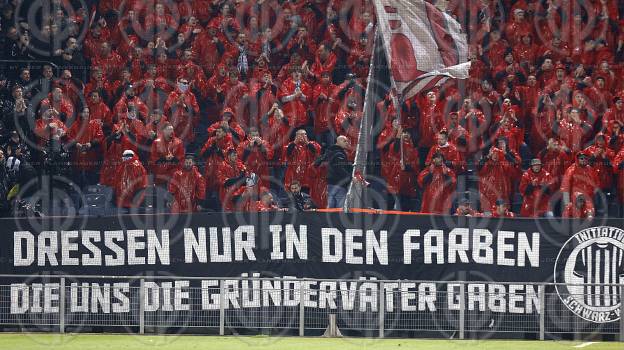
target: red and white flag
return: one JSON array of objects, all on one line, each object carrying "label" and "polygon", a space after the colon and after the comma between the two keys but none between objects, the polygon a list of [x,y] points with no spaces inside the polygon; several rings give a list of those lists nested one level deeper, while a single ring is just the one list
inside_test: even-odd
[{"label": "red and white flag", "polygon": [[449,78],[466,79],[469,75],[468,47],[466,36],[461,30],[459,23],[433,5],[422,0],[375,0],[378,24],[378,33],[381,37],[392,77],[398,90],[406,100],[422,91],[440,85]]}]

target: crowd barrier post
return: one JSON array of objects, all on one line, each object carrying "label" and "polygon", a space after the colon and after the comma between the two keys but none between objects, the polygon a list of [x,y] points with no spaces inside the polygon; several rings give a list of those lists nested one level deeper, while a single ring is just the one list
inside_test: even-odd
[{"label": "crowd barrier post", "polygon": [[539,285],[538,289],[539,309],[539,339],[544,341],[545,337],[545,312],[546,308],[545,304],[546,304],[545,292],[546,286],[542,284],[543,285]]},{"label": "crowd barrier post", "polygon": [[144,334],[145,332],[145,306],[146,302],[145,295],[145,281],[144,279],[140,279],[139,294],[139,301],[140,299],[139,306],[139,334]]},{"label": "crowd barrier post", "polygon": [[219,335],[223,336],[224,334],[225,336],[225,295],[225,280],[221,278],[219,286],[220,284],[219,307]]},{"label": "crowd barrier post", "polygon": [[462,283],[460,283],[460,297],[459,328],[459,335],[460,339],[465,339],[465,307],[466,309],[465,302],[465,285],[462,281]]},{"label": "crowd barrier post", "polygon": [[302,280],[299,284],[299,336],[304,336],[305,330],[305,319],[304,288],[305,284]]},{"label": "crowd barrier post", "polygon": [[65,277],[61,277],[60,280],[59,301],[59,331],[61,334],[65,333],[65,306],[66,302],[65,293]]},{"label": "crowd barrier post", "polygon": [[379,284],[378,292],[379,294],[379,338],[384,338],[385,329],[385,286],[383,281],[382,280]]}]

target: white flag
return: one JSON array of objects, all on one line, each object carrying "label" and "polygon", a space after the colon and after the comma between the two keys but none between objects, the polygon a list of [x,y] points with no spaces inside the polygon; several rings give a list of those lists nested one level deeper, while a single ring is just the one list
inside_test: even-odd
[{"label": "white flag", "polygon": [[440,85],[449,78],[466,79],[469,75],[470,63],[468,59],[468,47],[466,36],[461,30],[460,25],[452,17],[441,11],[433,5],[422,0],[376,0],[375,4],[379,30],[392,77],[399,92],[407,99],[417,94],[421,91]]}]

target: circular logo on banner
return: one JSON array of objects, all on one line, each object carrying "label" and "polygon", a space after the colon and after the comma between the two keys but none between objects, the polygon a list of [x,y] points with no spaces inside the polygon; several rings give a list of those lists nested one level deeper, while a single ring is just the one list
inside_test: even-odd
[{"label": "circular logo on banner", "polygon": [[559,253],[555,264],[554,277],[557,292],[564,305],[577,316],[594,323],[605,323],[617,321],[621,318],[618,313],[621,301],[619,297],[620,289],[618,285],[624,283],[624,230],[615,227],[605,226],[586,228],[577,233],[566,242]]}]

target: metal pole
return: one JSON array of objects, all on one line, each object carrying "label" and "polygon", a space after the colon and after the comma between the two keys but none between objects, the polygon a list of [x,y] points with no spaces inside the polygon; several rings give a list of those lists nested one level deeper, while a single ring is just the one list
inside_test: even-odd
[{"label": "metal pole", "polygon": [[540,303],[539,306],[539,339],[544,341],[545,337],[545,308],[546,310],[545,303],[546,305],[545,290],[546,286],[545,285],[542,285],[538,286],[538,292],[539,296],[538,298]]},{"label": "metal pole", "polygon": [[60,280],[59,301],[59,332],[61,333],[65,333],[65,278],[61,276]]},{"label": "metal pole", "polygon": [[225,280],[221,279],[220,282],[219,309],[220,307],[219,320],[219,334],[223,336],[225,333],[225,303],[224,290]]},{"label": "metal pole", "polygon": [[139,296],[140,303],[139,304],[139,333],[144,335],[145,331],[145,302],[146,304],[145,295],[145,288],[144,284],[145,280],[144,279],[140,279]]},{"label": "metal pole", "polygon": [[460,335],[460,339],[465,339],[465,284],[461,282],[460,287],[460,306],[459,321]]},{"label": "metal pole", "polygon": [[384,338],[385,330],[385,288],[384,283],[383,281],[379,283],[379,317],[379,338]]},{"label": "metal pole", "polygon": [[305,315],[304,294],[304,281],[301,281],[299,286],[300,290],[299,291],[300,295],[299,306],[299,336],[304,336],[305,324]]}]

